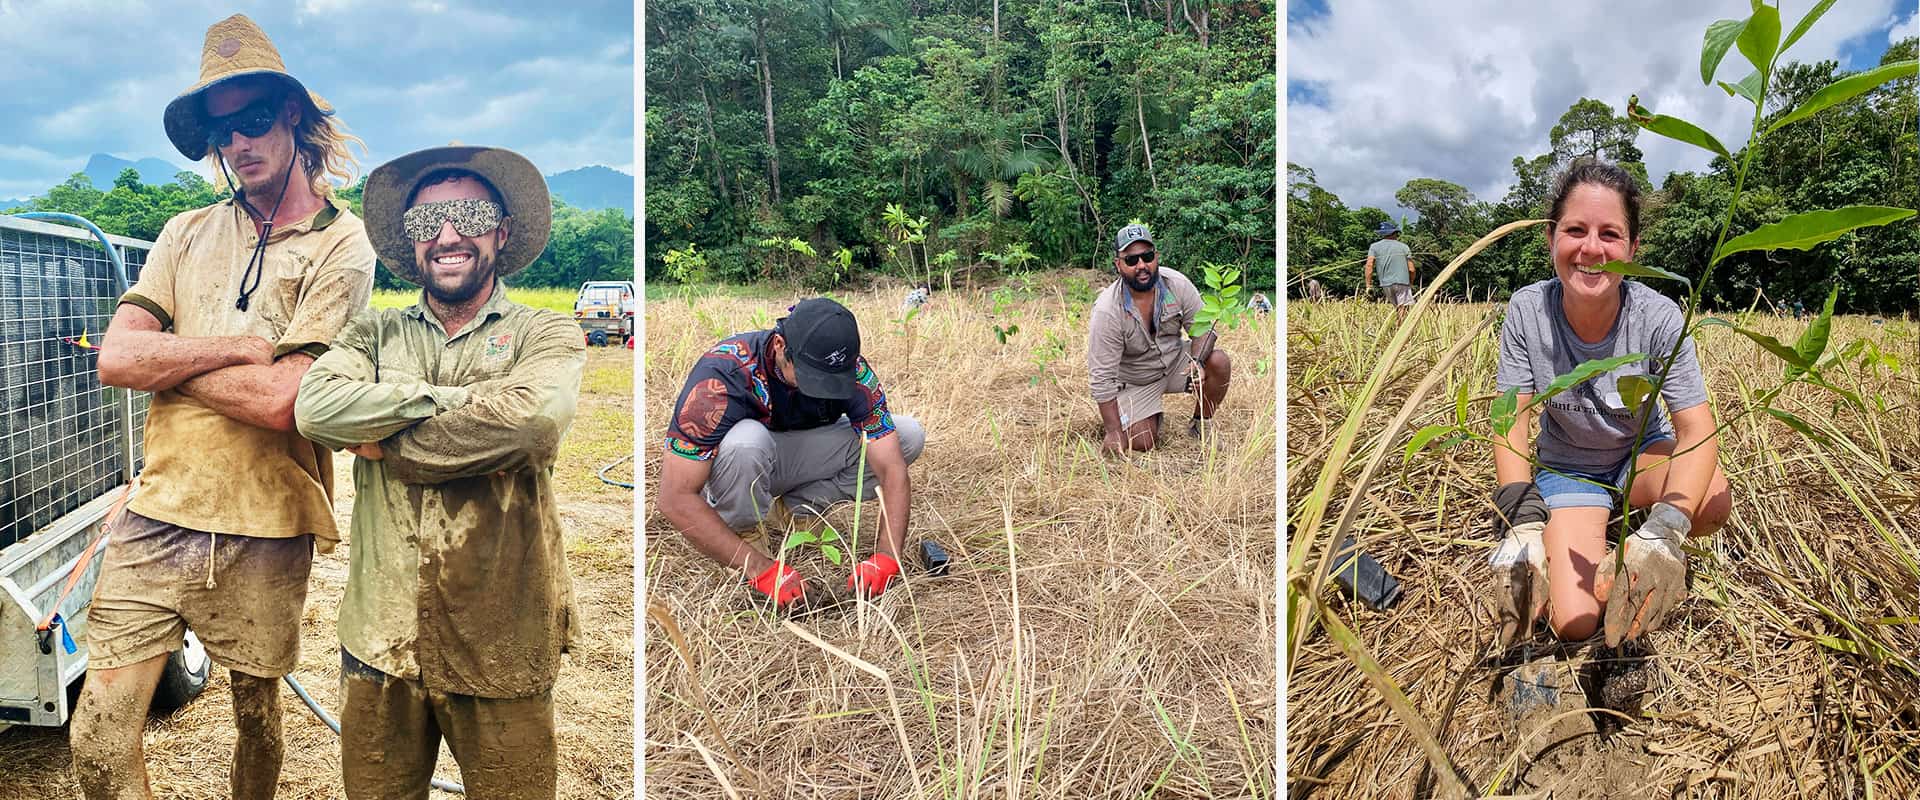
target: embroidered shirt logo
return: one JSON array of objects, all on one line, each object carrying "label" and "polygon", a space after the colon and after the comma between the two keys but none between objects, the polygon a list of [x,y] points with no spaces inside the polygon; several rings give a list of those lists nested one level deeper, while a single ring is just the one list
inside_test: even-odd
[{"label": "embroidered shirt logo", "polygon": [[486,361],[502,361],[507,359],[512,351],[512,340],[513,336],[510,332],[497,335],[486,337],[484,356]]}]

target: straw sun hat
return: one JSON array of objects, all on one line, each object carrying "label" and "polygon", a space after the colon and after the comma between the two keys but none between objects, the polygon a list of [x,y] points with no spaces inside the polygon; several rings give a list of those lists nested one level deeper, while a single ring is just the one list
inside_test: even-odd
[{"label": "straw sun hat", "polygon": [[324,99],[308,90],[287,71],[277,50],[262,30],[245,15],[236,14],[208,27],[203,45],[199,80],[169,103],[164,112],[165,130],[172,143],[187,158],[200,160],[208,151],[201,96],[209,89],[227,81],[254,76],[263,76],[280,82],[295,96],[304,97],[308,102],[308,114],[331,114],[333,109]]},{"label": "straw sun hat", "polygon": [[473,146],[449,146],[426,149],[403,155],[375,169],[368,177],[363,195],[364,221],[367,233],[379,259],[397,277],[420,286],[422,279],[415,261],[414,242],[405,232],[402,217],[420,179],[440,169],[463,169],[479,175],[499,192],[506,203],[505,215],[512,218],[509,239],[494,260],[499,277],[509,276],[531,264],[545,248],[551,231],[552,206],[547,184],[538,169],[524,157],[507,149]]}]

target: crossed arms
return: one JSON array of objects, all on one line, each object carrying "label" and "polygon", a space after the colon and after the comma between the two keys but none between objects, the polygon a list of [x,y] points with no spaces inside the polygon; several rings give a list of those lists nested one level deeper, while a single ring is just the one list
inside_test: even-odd
[{"label": "crossed arms", "polygon": [[274,358],[275,344],[256,336],[188,337],[165,332],[161,320],[143,306],[123,302],[114,313],[100,351],[98,371],[103,384],[150,392],[175,390],[236,421],[284,433],[294,430],[294,399],[302,378],[314,361],[312,355],[297,351]]}]

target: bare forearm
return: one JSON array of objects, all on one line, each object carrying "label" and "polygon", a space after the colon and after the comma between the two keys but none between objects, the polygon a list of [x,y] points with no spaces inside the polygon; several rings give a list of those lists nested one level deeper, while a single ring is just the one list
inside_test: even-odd
[{"label": "bare forearm", "polygon": [[696,551],[717,562],[750,576],[762,573],[774,563],[773,559],[758,551],[730,529],[716,512],[697,495],[670,495],[661,497],[661,509],[663,514]]},{"label": "bare forearm", "polygon": [[[1532,466],[1526,455],[1529,451],[1530,414],[1518,414],[1512,429],[1504,439],[1506,446],[1496,445],[1494,455],[1497,480],[1502,485],[1516,482],[1532,480]],[[1519,401],[1522,406],[1526,403],[1524,399]]]},{"label": "bare forearm", "polygon": [[1111,435],[1118,435],[1123,432],[1117,399],[1103,402],[1098,404],[1103,426],[1103,433]]},{"label": "bare forearm", "polygon": [[884,515],[881,540],[877,549],[899,560],[904,552],[906,537],[909,526],[911,483],[906,469],[902,468],[895,474],[878,476],[880,484],[881,505]]},{"label": "bare forearm", "polygon": [[199,401],[225,417],[269,430],[294,431],[293,407],[295,396],[300,392],[300,379],[313,363],[313,357],[303,353],[290,353],[269,366],[245,365],[221,368],[190,379],[178,386],[180,393]]},{"label": "bare forearm", "polygon": [[152,392],[174,389],[193,378],[218,370],[251,363],[249,353],[244,347],[248,337],[187,337],[158,331],[116,330],[106,340],[99,361],[99,371],[102,382],[108,385]]},{"label": "bare forearm", "polygon": [[1204,364],[1215,348],[1218,336],[1217,331],[1210,330],[1198,338],[1193,340],[1191,344],[1191,353],[1195,361]]}]

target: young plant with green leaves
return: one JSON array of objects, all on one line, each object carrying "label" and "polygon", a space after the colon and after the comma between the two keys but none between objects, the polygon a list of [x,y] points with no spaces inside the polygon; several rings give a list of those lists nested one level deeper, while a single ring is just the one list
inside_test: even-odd
[{"label": "young plant with green leaves", "polygon": [[[1890,81],[1916,75],[1916,61],[1900,61],[1839,79],[1769,120],[1764,105],[1779,58],[1834,4],[1828,0],[1816,4],[1783,39],[1778,8],[1754,2],[1748,19],[1717,21],[1707,29],[1701,55],[1701,78],[1708,84],[1730,50],[1737,49],[1755,71],[1740,81],[1717,85],[1753,105],[1752,121],[1746,146],[1736,155],[1697,125],[1643,108],[1636,97],[1629,100],[1629,117],[1640,127],[1737,161],[1733,190],[1707,264],[1697,279],[1634,261],[1614,261],[1598,268],[1625,276],[1678,282],[1687,287],[1682,330],[1670,352],[1636,354],[1584,363],[1555,379],[1521,410],[1513,390],[1498,396],[1490,406],[1491,438],[1468,415],[1469,399],[1463,386],[1455,398],[1454,423],[1421,428],[1404,449],[1404,459],[1428,447],[1444,448],[1475,439],[1503,446],[1521,411],[1538,409],[1547,400],[1624,363],[1658,359],[1655,375],[1666,375],[1682,351],[1705,326],[1724,326],[1757,344],[1783,363],[1777,386],[1758,392],[1742,410],[1717,421],[1716,435],[1739,417],[1763,412],[1818,440],[1812,426],[1770,403],[1789,385],[1802,382],[1818,386],[1865,413],[1867,408],[1857,395],[1828,379],[1837,367],[1865,355],[1865,346],[1827,353],[1838,285],[1832,288],[1821,312],[1792,345],[1725,319],[1699,318],[1701,293],[1718,264],[1733,254],[1752,251],[1806,250],[1857,230],[1912,219],[1915,210],[1863,204],[1795,214],[1734,237],[1730,234],[1757,146],[1765,137]],[[1434,293],[1429,290],[1400,325],[1358,393],[1321,464],[1315,487],[1291,515],[1295,529],[1288,564],[1288,661],[1297,665],[1301,645],[1315,628],[1327,629],[1340,651],[1360,668],[1431,762],[1443,796],[1464,797],[1474,794],[1427,722],[1419,716],[1400,687],[1321,597],[1336,543],[1354,527],[1359,503],[1387,455],[1379,451],[1362,469],[1339,516],[1326,525],[1336,486],[1343,482],[1364,421]],[[1387,434],[1392,437],[1412,419],[1421,400],[1439,383],[1447,365],[1467,349],[1491,318],[1454,345],[1406,400]],[[1461,265],[1508,233],[1543,222],[1530,219],[1502,225],[1459,254],[1434,281],[1443,285]],[[1622,379],[1615,387],[1634,411],[1660,402],[1656,381],[1645,377]],[[1644,441],[1651,413],[1641,414],[1636,442]],[[1629,470],[1623,492],[1630,496],[1635,470]],[[1620,537],[1631,533],[1623,520]],[[1307,563],[1317,551],[1317,568]],[[1542,467],[1532,454],[1520,454]]]},{"label": "young plant with green leaves", "polygon": [[1224,325],[1230,329],[1237,329],[1249,314],[1241,271],[1235,267],[1206,263],[1203,267],[1202,306],[1189,330],[1189,336],[1197,338]]}]

